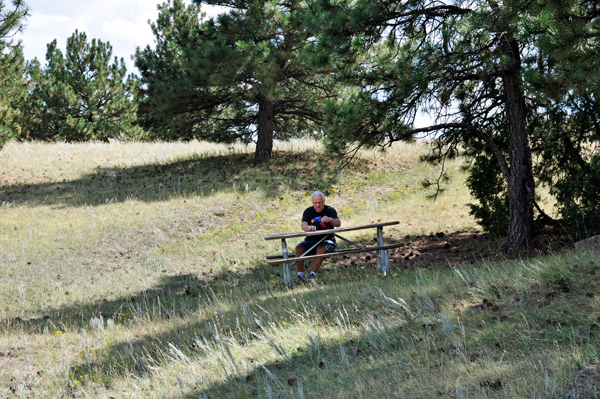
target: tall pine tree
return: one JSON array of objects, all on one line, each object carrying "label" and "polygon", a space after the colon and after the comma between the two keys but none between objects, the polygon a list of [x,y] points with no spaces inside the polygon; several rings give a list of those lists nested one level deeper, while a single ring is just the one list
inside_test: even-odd
[{"label": "tall pine tree", "polygon": [[323,120],[322,100],[334,94],[326,73],[322,74],[310,66],[310,45],[314,40],[314,33],[307,29],[304,20],[306,13],[305,2],[297,0],[279,1],[252,0],[248,1],[204,1],[209,4],[228,6],[232,11],[204,21],[200,20],[200,5],[186,5],[180,0],[172,0],[159,7],[159,16],[152,29],[156,37],[156,48],[147,47],[136,54],[136,65],[141,72],[142,94],[140,116],[157,137],[171,139],[202,139],[215,142],[230,143],[236,141],[257,143],[255,158],[259,163],[270,159],[274,140],[320,133]]},{"label": "tall pine tree", "polygon": [[572,233],[581,236],[600,234],[600,153],[597,148],[600,143],[600,39],[600,4],[596,2],[546,0],[538,15],[539,34],[536,38],[536,44],[541,50],[540,57],[531,61],[537,67],[531,68],[528,81],[538,112],[532,113],[532,127],[533,150],[539,160],[535,168],[538,179],[547,185],[557,200],[557,206],[563,218],[561,225],[569,227]]},{"label": "tall pine tree", "polygon": [[[547,25],[551,2],[497,1],[493,0],[424,2],[415,0],[345,1],[315,0],[313,7],[327,33],[319,40],[325,54],[333,54],[340,59],[340,76],[346,84],[353,84],[356,90],[352,96],[330,104],[327,135],[331,148],[344,152],[356,145],[389,143],[419,134],[428,135],[436,150],[430,159],[440,161],[461,151],[472,159],[468,184],[479,203],[472,206],[473,213],[487,228],[502,229],[507,235],[506,251],[515,252],[526,248],[534,233],[535,188],[532,149],[532,135],[536,130],[542,134],[540,121],[552,118],[554,108],[540,105],[548,89],[538,85],[540,64],[553,64],[550,54],[557,54],[541,40],[543,35],[550,35],[563,44],[565,36],[557,37]],[[434,119],[430,126],[414,128],[417,110],[427,111]],[[572,1],[565,15],[577,19],[575,9],[590,2]],[[595,51],[598,45],[588,43]]]},{"label": "tall pine tree", "polygon": [[28,64],[27,71],[33,87],[27,100],[23,105],[24,137],[42,140],[56,140],[75,141],[98,140],[106,141],[110,138],[134,137],[140,134],[140,128],[135,124],[137,106],[133,99],[137,89],[137,81],[133,75],[128,76],[123,59],[112,58],[112,48],[110,44],[94,39],[88,43],[86,33],[75,31],[73,35],[67,39],[66,55],[59,49],[55,40],[48,44],[46,56],[46,65],[42,67],[36,58]]},{"label": "tall pine tree", "polygon": [[24,20],[28,14],[28,8],[24,1],[14,0],[11,7],[4,1],[0,0],[0,149],[9,138],[16,137],[20,131],[19,118],[20,120],[19,101],[26,94],[27,84],[23,77],[24,71],[24,62],[20,42],[14,40],[15,35],[23,29]]}]

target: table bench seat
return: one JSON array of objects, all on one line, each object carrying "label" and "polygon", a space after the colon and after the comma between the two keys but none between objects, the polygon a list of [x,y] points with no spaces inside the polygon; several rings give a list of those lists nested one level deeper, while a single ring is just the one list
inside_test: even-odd
[{"label": "table bench seat", "polygon": [[[300,257],[294,257],[285,259],[271,260],[267,262],[272,265],[292,262],[300,260],[311,260],[321,258],[327,258],[356,253],[372,251],[381,250],[386,250],[404,246],[405,244],[400,243],[398,244],[391,244],[380,246],[366,247],[363,249],[344,249],[337,251],[329,253],[318,255],[311,255]],[[283,258],[283,255],[271,255],[266,258]]]}]

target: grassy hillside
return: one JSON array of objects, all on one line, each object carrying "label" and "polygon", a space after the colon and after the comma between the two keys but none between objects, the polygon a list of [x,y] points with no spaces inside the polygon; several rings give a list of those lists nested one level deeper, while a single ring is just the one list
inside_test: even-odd
[{"label": "grassy hillside", "polygon": [[[280,143],[270,164],[255,166],[251,149],[222,147],[194,142],[187,144],[8,144],[0,154],[0,397],[186,398],[257,397],[265,398],[480,397],[596,397],[600,375],[597,369],[600,332],[600,256],[596,253],[553,253],[527,259],[504,259],[498,252],[499,244],[482,235],[465,207],[469,199],[459,159],[446,166],[451,179],[443,196],[432,202],[420,182],[437,177],[441,170],[417,161],[427,148],[420,144],[398,144],[385,153],[364,150],[341,174],[331,175],[333,161],[323,156],[318,146],[310,142]],[[344,226],[398,220],[400,225],[384,230],[387,242],[407,245],[392,252],[392,273],[385,278],[378,274],[373,258],[363,254],[324,261],[317,283],[288,290],[283,285],[281,268],[266,265],[265,255],[278,252],[280,243],[263,240],[264,235],[298,231],[302,210],[310,204],[310,193],[316,189],[328,190],[327,203],[337,208]],[[374,233],[361,231],[347,236],[364,244],[373,240]]]}]

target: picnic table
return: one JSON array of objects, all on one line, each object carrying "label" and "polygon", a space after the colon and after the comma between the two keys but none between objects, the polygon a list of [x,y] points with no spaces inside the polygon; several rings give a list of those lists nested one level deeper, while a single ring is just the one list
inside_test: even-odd
[{"label": "picnic table", "polygon": [[[311,260],[319,258],[326,258],[363,252],[368,252],[376,257],[378,270],[385,276],[390,270],[388,250],[397,247],[403,246],[403,244],[391,244],[385,245],[383,237],[383,227],[393,225],[399,224],[399,221],[392,221],[367,225],[305,232],[270,235],[264,237],[265,240],[269,240],[280,239],[282,243],[282,254],[272,255],[267,256],[269,265],[283,264],[283,269],[284,281],[288,289],[292,284],[292,280],[291,267],[295,264],[297,260]],[[287,244],[286,240],[290,238],[315,236],[323,234],[323,238],[299,257],[295,257],[295,251],[292,257],[289,256]],[[343,237],[338,233],[368,229],[370,228],[377,228],[376,246],[365,247],[351,241]],[[312,250],[332,235],[347,243],[352,245],[353,247],[319,255],[306,255]]]}]

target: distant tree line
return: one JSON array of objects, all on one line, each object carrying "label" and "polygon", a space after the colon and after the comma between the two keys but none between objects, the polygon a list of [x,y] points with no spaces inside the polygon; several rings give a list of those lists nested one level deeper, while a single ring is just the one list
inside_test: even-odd
[{"label": "distant tree line", "polygon": [[22,30],[28,13],[27,5],[22,1],[14,0],[11,8],[0,1],[0,95],[0,147],[8,138],[45,140],[80,141],[126,137],[143,138],[143,130],[137,124],[137,104],[135,97],[139,91],[139,81],[135,75],[126,76],[126,68],[123,59],[112,58],[112,46],[94,38],[89,43],[85,33],[76,31],[67,41],[65,54],[58,48],[56,39],[47,45],[46,64],[42,65],[37,59],[27,62],[23,58],[21,43],[14,41],[15,34]]},{"label": "distant tree line", "polygon": [[[159,6],[159,17],[151,24],[156,44],[136,51],[135,60],[140,76],[128,75],[123,61],[112,57],[111,45],[76,31],[68,40],[65,55],[58,49],[56,40],[49,44],[45,63],[24,61],[20,45],[11,39],[20,28],[28,12],[25,3],[15,0],[9,8],[0,0],[0,144],[8,138],[77,141],[121,138],[176,140],[199,139],[223,143],[256,143],[255,161],[266,162],[272,155],[274,139],[313,137],[323,139],[329,151],[349,157],[362,146],[385,146],[397,141],[426,137],[433,147],[426,160],[443,165],[447,158],[460,155],[466,158],[467,182],[475,201],[470,210],[488,232],[507,236],[506,252],[525,250],[540,224],[557,223],[538,206],[540,187],[547,187],[556,199],[563,226],[578,229],[581,235],[594,234],[600,226],[600,96],[600,4],[583,0],[468,0],[452,1],[430,0],[196,0],[190,6],[181,0],[170,0]],[[203,18],[200,3],[227,6],[228,11],[214,18]],[[419,111],[432,115],[432,125],[415,128],[415,119]],[[443,172],[433,186],[442,188]]]}]

